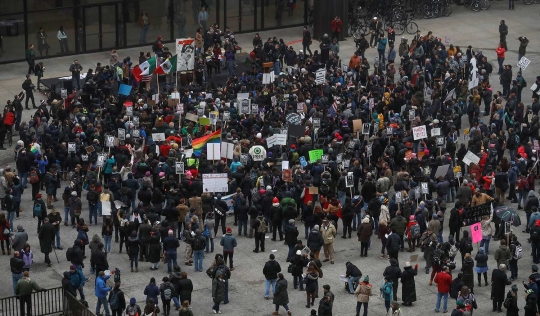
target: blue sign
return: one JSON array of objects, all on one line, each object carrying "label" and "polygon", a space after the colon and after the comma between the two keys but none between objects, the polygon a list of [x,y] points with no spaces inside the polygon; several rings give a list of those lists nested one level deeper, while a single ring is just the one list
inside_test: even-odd
[{"label": "blue sign", "polygon": [[307,166],[307,162],[304,156],[302,156],[299,158],[300,162],[300,163],[302,167],[306,167]]},{"label": "blue sign", "polygon": [[120,84],[119,91],[118,89],[118,94],[121,95],[129,96],[132,89],[132,86],[124,84]]}]

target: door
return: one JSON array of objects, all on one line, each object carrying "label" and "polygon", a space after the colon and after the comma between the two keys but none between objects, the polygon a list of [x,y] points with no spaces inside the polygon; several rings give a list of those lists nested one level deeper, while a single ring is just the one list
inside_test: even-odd
[{"label": "door", "polygon": [[118,45],[118,23],[116,23],[118,14],[118,4],[110,4],[106,5],[87,6],[83,8],[83,13],[82,24],[78,26],[79,52],[103,51],[101,50],[116,48]]},{"label": "door", "polygon": [[224,0],[224,7],[223,11],[226,25],[234,29],[236,28],[237,32],[244,32],[252,30],[255,30],[255,26],[257,21],[257,8],[259,0]]}]

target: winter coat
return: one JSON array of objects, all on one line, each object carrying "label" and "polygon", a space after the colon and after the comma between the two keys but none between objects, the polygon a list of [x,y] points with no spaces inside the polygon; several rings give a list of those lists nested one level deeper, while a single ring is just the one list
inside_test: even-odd
[{"label": "winter coat", "polygon": [[285,242],[289,245],[295,245],[297,242],[297,238],[299,234],[297,227],[293,226],[295,225],[287,224],[285,227]]},{"label": "winter coat", "polygon": [[326,301],[323,296],[323,298],[320,301],[317,315],[320,316],[332,316],[332,305],[331,303]]},{"label": "winter coat", "polygon": [[357,287],[355,291],[355,294],[358,302],[367,303],[369,302],[370,297],[372,294],[372,285],[368,283],[362,282]]},{"label": "winter coat", "polygon": [[293,264],[293,268],[292,275],[298,277],[300,277],[303,273],[303,269],[306,265],[307,263],[307,259],[306,259],[300,255],[296,255],[296,253],[291,260],[291,264]]},{"label": "winter coat", "polygon": [[498,249],[497,249],[495,253],[494,258],[497,262],[497,268],[500,264],[504,264],[508,266],[508,262],[511,258],[512,260],[512,255],[508,246],[506,245],[500,245]]},{"label": "winter coat", "polygon": [[370,223],[362,223],[359,228],[357,232],[358,240],[361,242],[369,242],[370,238],[372,234],[372,227]]},{"label": "winter coat", "polygon": [[397,216],[391,220],[390,225],[390,229],[395,229],[396,234],[401,235],[403,235],[406,229],[408,222],[403,216],[399,215]]},{"label": "winter coat", "polygon": [[276,305],[286,305],[290,302],[289,301],[287,289],[288,284],[286,279],[281,279],[276,282],[276,283],[274,295],[273,302]]},{"label": "winter coat", "polygon": [[213,302],[217,304],[225,300],[225,281],[216,277],[212,281],[212,292]]},{"label": "winter coat", "polygon": [[492,236],[492,229],[491,224],[493,217],[493,213],[491,213],[490,218],[486,220],[483,220],[481,221],[482,235],[484,237]]},{"label": "winter coat", "polygon": [[179,294],[182,301],[185,300],[191,301],[191,294],[193,290],[193,284],[191,280],[186,278],[187,279],[182,279],[178,282],[178,286],[177,293]]},{"label": "winter coat", "polygon": [[471,258],[465,260],[464,259],[462,269],[463,275],[462,279],[464,284],[465,285],[471,289],[474,287],[474,260]]},{"label": "winter coat", "polygon": [[506,296],[508,299],[508,297],[512,297],[512,299],[510,304],[507,309],[506,307],[507,312],[506,315],[509,316],[519,316],[519,310],[517,301],[517,297],[514,295],[513,295],[511,291],[509,291]]},{"label": "winter coat", "polygon": [[435,277],[434,282],[437,283],[437,288],[439,293],[449,293],[451,287],[452,279],[451,275],[445,272],[439,272]]},{"label": "winter coat", "polygon": [[157,233],[156,235],[151,236],[149,242],[148,257],[148,261],[152,263],[160,262],[159,261],[161,256],[162,250],[162,245],[160,242],[160,237]]},{"label": "winter coat", "polygon": [[111,287],[107,287],[106,282],[110,277],[111,276],[105,276],[103,277],[99,276],[96,278],[95,291],[95,296],[99,298],[106,298],[108,293],[111,289]]},{"label": "winter coat", "polygon": [[322,235],[324,239],[324,244],[331,244],[335,241],[334,240],[336,234],[336,230],[333,224],[329,224],[329,225],[327,228],[323,225],[321,228]]},{"label": "winter coat", "polygon": [[263,273],[266,279],[269,280],[274,280],[278,278],[277,273],[281,272],[281,268],[278,262],[274,260],[270,260],[265,263],[263,270]]},{"label": "winter coat", "polygon": [[401,269],[399,268],[397,260],[393,259],[390,259],[390,266],[386,267],[383,273],[383,276],[388,279],[394,283],[398,282],[399,279],[401,275]]},{"label": "winter coat", "polygon": [[417,270],[410,266],[409,267],[405,267],[401,273],[402,293],[402,301],[408,303],[417,301],[416,294],[415,283],[414,278],[417,274]]},{"label": "winter coat", "polygon": [[223,252],[226,253],[230,253],[234,252],[234,249],[237,245],[237,241],[235,237],[231,234],[227,234],[220,240],[220,244],[223,248]]},{"label": "winter coat", "polygon": [[22,229],[23,230],[18,230],[18,231],[14,236],[12,247],[15,251],[20,251],[28,241],[28,234]]},{"label": "winter coat", "polygon": [[41,252],[45,254],[53,251],[52,246],[53,241],[54,243],[55,237],[55,233],[54,226],[50,223],[49,222],[42,225],[41,225],[39,233],[39,238],[40,248]]},{"label": "winter coat", "polygon": [[320,251],[324,244],[324,239],[322,235],[319,230],[315,229],[313,229],[308,236],[307,243],[308,248],[312,251]]},{"label": "winter coat", "polygon": [[491,298],[498,302],[503,302],[505,295],[505,286],[511,284],[511,282],[508,278],[506,272],[499,269],[494,269],[492,273],[491,282],[492,282],[491,287]]}]

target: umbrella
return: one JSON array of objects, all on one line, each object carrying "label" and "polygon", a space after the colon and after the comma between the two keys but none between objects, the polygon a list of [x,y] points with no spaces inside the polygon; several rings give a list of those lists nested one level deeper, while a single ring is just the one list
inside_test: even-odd
[{"label": "umbrella", "polygon": [[521,221],[519,216],[516,211],[512,208],[507,206],[499,206],[494,209],[495,214],[504,222],[511,222],[513,226],[519,226],[521,225]]}]

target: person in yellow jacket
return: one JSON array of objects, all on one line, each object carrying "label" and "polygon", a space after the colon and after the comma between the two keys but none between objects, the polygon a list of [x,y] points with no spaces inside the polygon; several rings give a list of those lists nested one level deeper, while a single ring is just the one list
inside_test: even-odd
[{"label": "person in yellow jacket", "polygon": [[323,223],[321,230],[322,235],[324,240],[324,244],[323,247],[325,258],[322,262],[326,262],[330,261],[334,265],[334,250],[333,245],[335,238],[337,232],[333,224],[331,224],[328,218],[324,218]]}]

